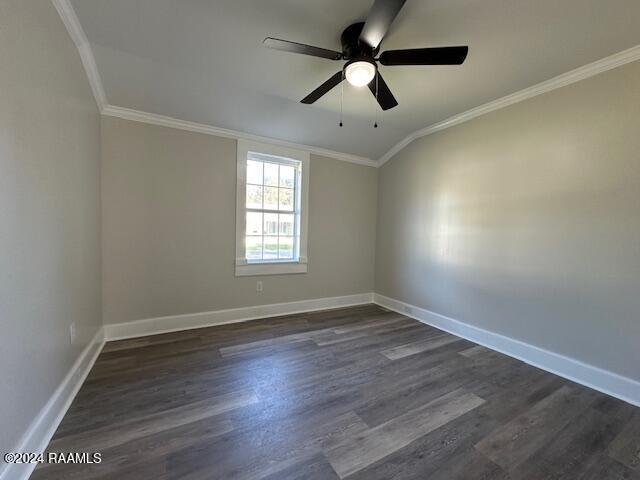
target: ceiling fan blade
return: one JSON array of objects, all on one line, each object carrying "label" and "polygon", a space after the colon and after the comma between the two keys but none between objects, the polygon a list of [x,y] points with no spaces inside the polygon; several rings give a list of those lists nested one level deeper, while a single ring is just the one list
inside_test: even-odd
[{"label": "ceiling fan blade", "polygon": [[304,98],[300,102],[306,104],[311,104],[315,102],[320,98],[327,93],[333,88],[342,82],[344,78],[343,71],[339,71],[334,75],[317,88]]},{"label": "ceiling fan blade", "polygon": [[394,107],[398,105],[398,103],[394,96],[391,92],[388,86],[379,72],[377,72],[375,79],[368,84],[369,89],[377,100],[381,108],[385,111]]},{"label": "ceiling fan blade", "polygon": [[268,37],[263,40],[263,45],[269,48],[284,51],[318,57],[325,58],[332,60],[340,60],[342,57],[342,53],[322,48],[284,40]]},{"label": "ceiling fan blade", "polygon": [[379,62],[383,65],[387,66],[408,65],[461,65],[465,60],[468,53],[468,46],[453,46],[451,47],[443,47],[397,50],[391,50],[383,52],[379,58]]},{"label": "ceiling fan blade", "polygon": [[364,42],[374,49],[377,48],[394,20],[403,6],[406,0],[375,0],[374,5],[372,6],[360,35],[360,41]]}]

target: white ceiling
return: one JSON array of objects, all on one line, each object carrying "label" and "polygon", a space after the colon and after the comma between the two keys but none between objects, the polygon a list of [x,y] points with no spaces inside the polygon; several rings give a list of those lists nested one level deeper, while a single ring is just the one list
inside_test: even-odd
[{"label": "white ceiling", "polygon": [[344,84],[344,128],[339,128],[340,88],[336,88],[311,107],[298,101],[339,69],[343,63],[266,49],[260,44],[266,35],[338,50],[340,32],[351,23],[364,19],[373,0],[72,0],[72,4],[89,39],[110,104],[220,127],[377,159],[408,134],[456,114],[628,48],[640,44],[640,0],[408,0],[382,45],[382,50],[434,46],[468,44],[471,50],[464,66],[420,67],[381,67],[381,71],[400,105],[384,114],[378,110],[379,129],[372,129],[377,106],[369,91]]}]

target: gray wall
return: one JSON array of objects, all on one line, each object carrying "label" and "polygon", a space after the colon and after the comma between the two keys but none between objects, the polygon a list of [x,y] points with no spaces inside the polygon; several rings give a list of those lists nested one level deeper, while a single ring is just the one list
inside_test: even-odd
[{"label": "gray wall", "polygon": [[377,292],[459,320],[495,332],[640,380],[640,89],[640,62],[636,62],[412,142],[379,171],[376,279]]},{"label": "gray wall", "polygon": [[[377,169],[312,155],[310,172],[309,255],[309,272],[305,274],[237,278],[234,274],[235,240],[236,140],[138,123],[103,116],[102,128],[103,280],[103,308],[105,323],[116,323],[146,318],[369,292],[373,291],[374,278]],[[264,281],[264,292],[256,293],[256,279]]]},{"label": "gray wall", "polygon": [[[79,354],[98,330],[101,320],[100,295],[99,115],[77,51],[50,1],[1,0],[0,5],[0,381],[0,452],[12,451],[34,417],[45,404],[69,370]],[[74,346],[69,345],[69,324],[73,322],[77,323],[77,338]]]}]

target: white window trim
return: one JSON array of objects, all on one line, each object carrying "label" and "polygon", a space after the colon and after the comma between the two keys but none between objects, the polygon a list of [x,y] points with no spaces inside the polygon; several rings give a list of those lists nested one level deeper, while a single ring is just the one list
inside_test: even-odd
[{"label": "white window trim", "polygon": [[[309,152],[280,146],[242,140],[238,140],[237,147],[236,244],[235,276],[271,275],[282,274],[299,274],[307,272],[308,208],[310,156]],[[300,183],[300,232],[299,257],[297,261],[277,261],[253,263],[247,262],[245,249],[246,221],[246,165],[248,152],[253,152],[296,160],[301,162],[302,168]]]}]

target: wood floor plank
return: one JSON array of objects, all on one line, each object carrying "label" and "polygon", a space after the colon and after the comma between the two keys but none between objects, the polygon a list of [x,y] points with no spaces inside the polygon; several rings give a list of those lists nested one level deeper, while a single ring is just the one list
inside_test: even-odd
[{"label": "wood floor plank", "polygon": [[606,455],[602,455],[595,458],[593,465],[580,480],[640,480],[640,472],[632,470],[624,465],[618,462]]},{"label": "wood floor plank", "polygon": [[103,462],[98,465],[41,465],[34,471],[33,480],[265,480],[297,479],[401,480],[448,479],[536,480],[580,478],[590,480],[640,480],[637,462],[639,409],[483,347],[371,304],[163,334],[107,343],[50,443],[49,451],[101,451]]},{"label": "wood floor plank", "polygon": [[460,340],[459,338],[448,334],[444,334],[434,338],[395,347],[381,351],[382,354],[391,360],[395,360],[420,353],[428,352]]},{"label": "wood floor plank", "polygon": [[468,393],[461,390],[456,390],[425,405],[361,434],[348,439],[326,450],[325,455],[340,478],[344,478],[389,455],[415,440],[484,403],[482,399],[473,394]]},{"label": "wood floor plank", "polygon": [[396,324],[409,323],[414,324],[404,316],[393,314],[385,314],[385,315],[376,319],[369,321],[357,324],[336,327],[331,330],[337,334],[343,334],[350,333],[371,328],[377,328],[384,326]]},{"label": "wood floor plank", "polygon": [[460,369],[459,364],[445,361],[435,367],[421,366],[422,362],[417,362],[415,369],[412,368],[391,377],[385,386],[365,390],[366,402],[355,410],[357,414],[369,425],[374,427],[388,421],[397,416],[412,410],[454,390],[462,387],[474,378],[472,370]]},{"label": "wood floor plank", "polygon": [[484,353],[490,352],[490,350],[480,345],[476,345],[476,346],[464,350],[460,352],[459,353],[464,356],[471,358],[473,358]]},{"label": "wood floor plank", "polygon": [[595,399],[594,393],[580,388],[575,388],[565,385],[535,405],[525,413],[501,427],[477,444],[476,448],[494,462],[506,470],[511,471],[530,457],[551,440],[571,420],[581,414]]},{"label": "wood floor plank", "polygon": [[302,342],[311,340],[309,333],[305,332],[261,340],[248,343],[225,347],[220,349],[220,352],[223,357],[228,357],[254,351],[261,351],[266,347],[272,347],[291,343]]},{"label": "wood floor plank", "polygon": [[205,480],[211,478],[211,473],[214,468],[218,477],[230,480],[260,480],[267,477],[276,477],[280,473],[288,470],[295,465],[320,455],[324,447],[369,429],[353,411],[327,418],[316,411],[307,415],[291,415],[278,424],[278,428],[270,428],[273,422],[257,417],[246,419],[244,424],[237,424],[234,437],[228,438],[223,448],[216,446],[212,448],[205,444],[198,448],[172,455],[168,460],[168,468],[173,478],[192,480]]},{"label": "wood floor plank", "polygon": [[487,404],[485,403],[438,428],[390,455],[349,476],[348,480],[387,480],[391,479],[414,480],[424,480],[436,475],[446,477],[445,473],[452,467],[451,463],[461,462],[461,455],[474,448],[474,444],[487,435],[501,423],[483,412]]},{"label": "wood floor plank", "polygon": [[439,468],[428,476],[429,480],[510,480],[509,475],[500,467],[481,454],[472,447],[461,450],[452,455],[439,465]]},{"label": "wood floor plank", "polygon": [[563,429],[552,438],[538,451],[512,473],[514,477],[520,480],[536,480],[542,478],[553,478],[559,480],[570,480],[584,477],[600,458],[598,454],[604,452],[607,446],[620,430],[623,424],[622,419],[609,417],[593,409],[589,409],[582,414],[575,418]]},{"label": "wood floor plank", "polygon": [[326,459],[323,455],[317,454],[316,456],[297,463],[284,470],[279,471],[269,476],[263,477],[263,480],[338,480],[339,478]]},{"label": "wood floor plank", "polygon": [[609,456],[631,469],[640,472],[640,409],[626,422],[625,427],[613,441],[609,447],[608,452]]},{"label": "wood floor plank", "polygon": [[[208,441],[232,431],[233,427],[232,422],[227,419],[217,416],[139,438],[102,450],[102,462],[94,464],[41,464],[34,473],[33,479],[62,480],[83,480],[89,478],[103,476],[118,470],[133,467],[140,463],[151,461],[163,462],[166,457],[172,453],[203,441]],[[86,445],[86,451],[94,451],[89,440]]]},{"label": "wood floor plank", "polygon": [[104,427],[72,435],[56,437],[50,444],[49,448],[54,451],[79,452],[89,444],[98,452],[118,445],[194,422],[202,420],[236,409],[257,403],[259,400],[253,391],[247,390],[218,396],[168,409],[157,413],[121,422],[116,422]]}]

